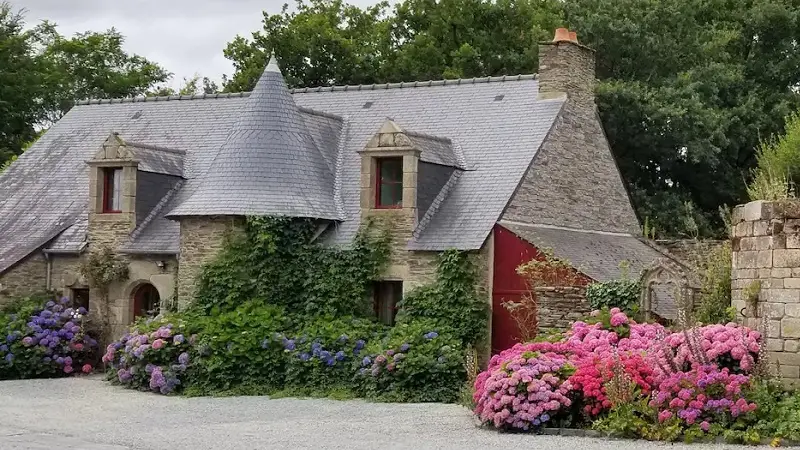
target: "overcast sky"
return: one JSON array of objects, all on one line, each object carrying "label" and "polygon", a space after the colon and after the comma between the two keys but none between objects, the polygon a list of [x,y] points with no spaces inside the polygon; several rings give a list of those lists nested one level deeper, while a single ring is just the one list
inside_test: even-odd
[{"label": "overcast sky", "polygon": [[[176,87],[181,84],[184,77],[189,78],[196,73],[219,81],[223,73],[233,74],[232,64],[221,54],[226,44],[239,34],[249,38],[252,32],[261,29],[262,10],[272,14],[278,13],[287,0],[9,0],[15,9],[26,8],[26,21],[30,27],[45,19],[57,23],[61,35],[68,35],[89,30],[100,31],[114,27],[126,37],[126,50],[143,56],[158,63],[174,74],[171,84]],[[369,0],[350,0],[352,4],[363,5],[375,3]]]}]

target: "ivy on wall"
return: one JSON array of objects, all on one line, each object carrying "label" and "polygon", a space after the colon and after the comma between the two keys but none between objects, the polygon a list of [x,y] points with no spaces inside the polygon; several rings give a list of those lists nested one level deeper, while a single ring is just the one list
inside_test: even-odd
[{"label": "ivy on wall", "polygon": [[100,298],[96,305],[101,309],[98,314],[93,314],[94,318],[99,318],[99,332],[102,339],[108,338],[110,331],[110,315],[109,288],[113,283],[126,280],[129,275],[129,267],[126,261],[117,256],[110,247],[104,246],[97,251],[89,253],[86,259],[81,263],[80,272],[89,281],[89,286],[97,290]]},{"label": "ivy on wall", "polygon": [[388,233],[373,226],[371,221],[366,222],[348,248],[324,246],[315,238],[320,226],[312,219],[297,219],[278,217],[252,217],[247,219],[242,235],[234,237],[218,257],[204,268],[199,278],[194,306],[203,312],[213,314],[230,311],[248,301],[281,306],[294,313],[315,315],[328,314],[336,316],[347,315],[365,316],[370,310],[368,291],[372,281],[379,277],[388,259],[390,239]]}]

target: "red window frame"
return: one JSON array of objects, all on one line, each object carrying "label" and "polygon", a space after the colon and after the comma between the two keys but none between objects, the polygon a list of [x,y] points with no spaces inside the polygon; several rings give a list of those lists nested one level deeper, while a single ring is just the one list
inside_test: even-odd
[{"label": "red window frame", "polygon": [[[375,191],[375,208],[380,209],[398,209],[402,208],[402,197],[403,173],[402,169],[403,161],[402,157],[387,157],[385,158],[378,158],[376,162]],[[385,184],[390,185],[400,186],[400,200],[399,204],[395,204],[385,205],[381,203],[382,186]],[[388,180],[384,181],[382,177],[382,172],[383,164],[389,161],[399,164],[400,169],[399,180]]]},{"label": "red window frame", "polygon": [[[121,209],[114,209],[113,206],[114,184],[114,175],[122,176],[122,172],[121,168],[114,167],[116,168],[103,168],[103,184],[102,207],[102,213],[121,213]],[[121,191],[119,202],[121,205]]]}]

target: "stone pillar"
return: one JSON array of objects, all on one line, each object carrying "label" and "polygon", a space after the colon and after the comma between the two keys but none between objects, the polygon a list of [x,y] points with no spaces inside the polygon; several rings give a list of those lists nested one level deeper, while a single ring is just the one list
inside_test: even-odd
[{"label": "stone pillar", "polygon": [[196,282],[204,265],[212,261],[224,247],[233,234],[243,231],[243,218],[228,216],[207,216],[199,217],[188,216],[180,218],[180,251],[177,275],[177,297],[179,309],[183,309],[191,302],[194,295]]},{"label": "stone pillar", "polygon": [[735,207],[733,215],[732,259],[732,303],[737,312],[737,317],[747,326],[757,329],[766,335],[765,342],[772,371],[780,373],[789,383],[796,383],[800,377],[800,285],[800,201],[780,201],[774,202],[756,201]]}]

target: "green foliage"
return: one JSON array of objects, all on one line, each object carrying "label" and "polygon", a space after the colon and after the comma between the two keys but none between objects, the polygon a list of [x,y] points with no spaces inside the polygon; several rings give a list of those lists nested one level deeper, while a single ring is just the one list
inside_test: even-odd
[{"label": "green foliage", "polygon": [[254,302],[245,302],[236,309],[214,316],[192,318],[200,332],[196,348],[197,357],[188,377],[188,388],[195,394],[224,392],[242,386],[257,386],[261,389],[275,389],[281,387],[285,379],[285,360],[282,347],[273,342],[274,336],[287,328],[289,323],[281,307],[264,305]]},{"label": "green foliage", "polygon": [[715,248],[708,256],[705,265],[698,307],[695,312],[695,319],[705,324],[720,323],[727,323],[733,321],[735,317],[735,312],[731,306],[731,263],[732,259],[730,243],[726,243]]},{"label": "green foliage", "polygon": [[477,267],[468,254],[454,250],[447,250],[440,257],[434,283],[417,288],[403,298],[397,317],[397,324],[407,324],[420,319],[431,319],[440,326],[453,330],[456,338],[468,345],[475,345],[485,340],[488,326],[488,303],[482,291]]},{"label": "green foliage", "polygon": [[80,267],[81,274],[86,277],[90,285],[106,293],[111,284],[118,281],[125,281],[128,277],[129,269],[127,263],[116,255],[110,247],[106,246],[99,249],[99,251],[90,253]]},{"label": "green foliage", "polygon": [[779,137],[770,139],[759,146],[757,153],[757,166],[753,171],[753,178],[748,187],[749,200],[780,200],[793,197],[794,189],[800,179],[800,113],[794,112],[786,118],[785,133]]},{"label": "green foliage", "polygon": [[428,319],[419,319],[412,322],[396,325],[383,340],[374,343],[367,347],[367,353],[371,355],[372,364],[365,366],[361,376],[361,387],[367,398],[384,401],[419,402],[454,402],[459,399],[466,377],[463,352],[461,343],[454,335],[452,331],[440,325],[439,321]]},{"label": "green foliage", "polygon": [[657,419],[657,411],[648,405],[649,398],[645,397],[632,402],[619,404],[612,408],[608,415],[600,418],[593,423],[592,428],[615,437],[632,438],[643,438],[651,440],[658,440],[675,441],[681,436],[682,428],[678,421],[673,419],[660,424]]},{"label": "green foliage", "polygon": [[23,13],[14,11],[9,3],[0,1],[0,97],[3,101],[0,105],[0,171],[11,158],[22,153],[27,144],[35,140],[41,128],[48,126],[66,113],[77,100],[88,98],[114,98],[141,95],[157,84],[167,81],[171,75],[158,65],[138,55],[130,54],[123,49],[124,37],[113,28],[106,31],[81,33],[69,38],[59,34],[55,25],[46,21],[34,26],[26,26]]},{"label": "green foliage", "polygon": [[[378,339],[386,334],[386,327],[370,320],[351,317],[339,318],[321,316],[311,319],[304,317],[298,317],[297,322],[300,328],[285,339],[291,339],[294,349],[287,354],[286,386],[291,389],[308,389],[317,393],[338,389],[352,390],[356,366],[360,367],[361,358],[359,356],[366,343]],[[283,347],[280,342],[275,344]],[[336,359],[339,354],[341,360]]]},{"label": "green foliage", "polygon": [[217,259],[205,267],[199,279],[194,305],[205,313],[228,312],[244,302],[252,300],[285,307],[290,311],[310,314],[351,315],[364,315],[368,314],[367,294],[372,282],[384,267],[388,254],[388,236],[367,223],[358,234],[349,248],[325,247],[313,239],[318,227],[313,220],[262,217],[248,218],[243,235],[232,237],[230,243]]},{"label": "green foliage", "polygon": [[641,285],[638,280],[624,279],[614,280],[607,282],[599,282],[588,285],[586,289],[586,298],[592,308],[595,309],[611,308],[616,307],[621,309],[627,314],[632,314],[638,312],[641,292]]}]

